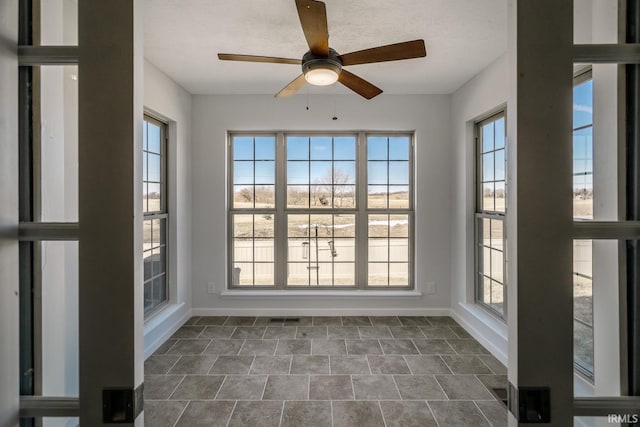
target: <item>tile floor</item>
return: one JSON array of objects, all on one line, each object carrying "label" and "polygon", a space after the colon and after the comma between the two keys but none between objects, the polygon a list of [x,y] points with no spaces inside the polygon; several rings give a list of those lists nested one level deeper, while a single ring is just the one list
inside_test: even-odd
[{"label": "tile floor", "polygon": [[301,317],[298,322],[273,321],[269,318],[241,317],[193,317],[166,342],[145,363],[145,424],[149,427],[229,426],[336,427],[461,427],[506,426],[506,408],[489,391],[492,387],[506,387],[506,369],[450,317],[361,317]]}]

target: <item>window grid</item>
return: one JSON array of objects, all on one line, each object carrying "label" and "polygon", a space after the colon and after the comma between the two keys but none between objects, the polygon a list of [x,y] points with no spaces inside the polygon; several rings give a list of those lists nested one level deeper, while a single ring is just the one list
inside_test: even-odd
[{"label": "window grid", "polygon": [[[231,288],[252,289],[258,286],[252,276],[243,277],[236,264],[244,261],[236,258],[237,237],[233,228],[236,215],[274,215],[273,269],[273,283],[261,284],[261,288],[287,289],[356,288],[384,288],[405,289],[413,287],[413,241],[412,237],[413,222],[412,177],[413,145],[411,135],[406,133],[390,134],[346,133],[262,133],[248,134],[231,132],[229,136],[229,207],[229,236],[228,249],[230,263],[229,282]],[[275,142],[275,200],[272,209],[257,208],[250,204],[239,206],[236,202],[236,143],[238,138],[255,138],[260,136],[272,138]],[[407,153],[403,159],[391,159],[400,163],[404,162],[407,176],[401,183],[406,190],[398,207],[367,207],[368,191],[358,191],[358,182],[367,182],[367,141],[369,137],[404,140]],[[385,287],[368,284],[368,240],[367,223],[369,214],[404,215],[406,260],[387,259],[388,272]],[[389,179],[389,146],[386,151],[386,186],[385,196],[388,201],[390,190],[398,182]],[[389,285],[389,275],[399,268],[403,269],[403,282]],[[298,226],[303,216],[307,218],[304,235],[295,233],[290,236],[292,226]],[[323,155],[311,152],[315,143],[324,144]],[[293,203],[291,187],[307,192],[302,196],[298,193]],[[314,186],[323,187],[324,200],[318,197],[319,192],[314,192]],[[290,281],[290,273],[295,267],[297,277]],[[303,148],[297,151],[292,149],[294,143]],[[315,224],[318,223],[318,240],[315,236]],[[344,235],[346,226],[351,234]],[[305,250],[307,259],[300,258]],[[323,223],[316,218],[325,218]],[[243,268],[250,268],[245,262]],[[319,275],[316,265],[321,269]]]},{"label": "window grid", "polygon": [[504,110],[476,124],[477,145],[476,153],[476,164],[477,176],[475,241],[476,265],[476,302],[492,313],[502,318],[506,318],[506,284],[505,280],[506,266],[505,248],[506,244],[505,220],[506,216],[506,121]]}]

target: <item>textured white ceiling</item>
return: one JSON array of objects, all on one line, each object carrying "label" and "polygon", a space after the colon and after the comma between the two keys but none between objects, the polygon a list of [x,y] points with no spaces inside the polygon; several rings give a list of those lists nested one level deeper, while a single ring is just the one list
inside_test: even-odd
[{"label": "textured white ceiling", "polygon": [[[192,94],[274,94],[301,73],[298,65],[269,64],[221,61],[216,56],[218,52],[300,58],[308,50],[293,0],[145,0],[144,35],[144,56]],[[381,45],[424,38],[428,57],[394,62],[352,66],[347,69],[379,86],[386,94],[440,94],[453,92],[506,50],[506,0],[326,0],[330,46],[342,54]],[[324,88],[312,87],[300,92],[331,94],[349,92],[339,84]]]}]

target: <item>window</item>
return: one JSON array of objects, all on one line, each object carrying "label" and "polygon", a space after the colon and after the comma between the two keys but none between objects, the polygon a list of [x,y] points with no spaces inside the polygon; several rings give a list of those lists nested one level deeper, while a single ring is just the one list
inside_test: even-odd
[{"label": "window", "polygon": [[144,310],[146,316],[168,301],[167,248],[167,228],[168,218],[166,190],[166,124],[145,115],[143,126],[143,210],[144,214],[143,227],[144,291]]},{"label": "window", "polygon": [[476,296],[477,302],[499,316],[504,318],[506,314],[505,249],[506,181],[505,113],[501,112],[477,124],[476,130],[477,134],[476,163],[477,172],[476,219]]},{"label": "window", "polygon": [[386,135],[360,133],[346,134],[294,134],[282,133],[249,135],[230,134],[229,211],[230,237],[230,285],[236,288],[268,287],[282,289],[335,288],[408,288],[412,286],[412,225],[413,221],[412,182],[412,136],[408,134]]},{"label": "window", "polygon": [[[593,82],[591,76],[591,70],[576,76],[574,80],[573,100],[573,201],[574,221],[593,220]],[[577,370],[589,377],[593,377],[593,353],[594,349],[593,328],[593,276],[592,272],[593,244],[592,240],[574,240],[573,281],[574,303],[574,362]]]}]

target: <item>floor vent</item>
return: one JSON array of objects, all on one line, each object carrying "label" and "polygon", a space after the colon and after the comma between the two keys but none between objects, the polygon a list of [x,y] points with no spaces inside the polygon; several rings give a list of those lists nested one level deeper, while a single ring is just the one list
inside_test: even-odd
[{"label": "floor vent", "polygon": [[277,323],[298,323],[300,319],[298,318],[284,318],[276,317],[270,319],[270,322]]},{"label": "floor vent", "polygon": [[507,388],[490,388],[491,391],[494,396],[506,406],[507,406],[508,398]]}]

